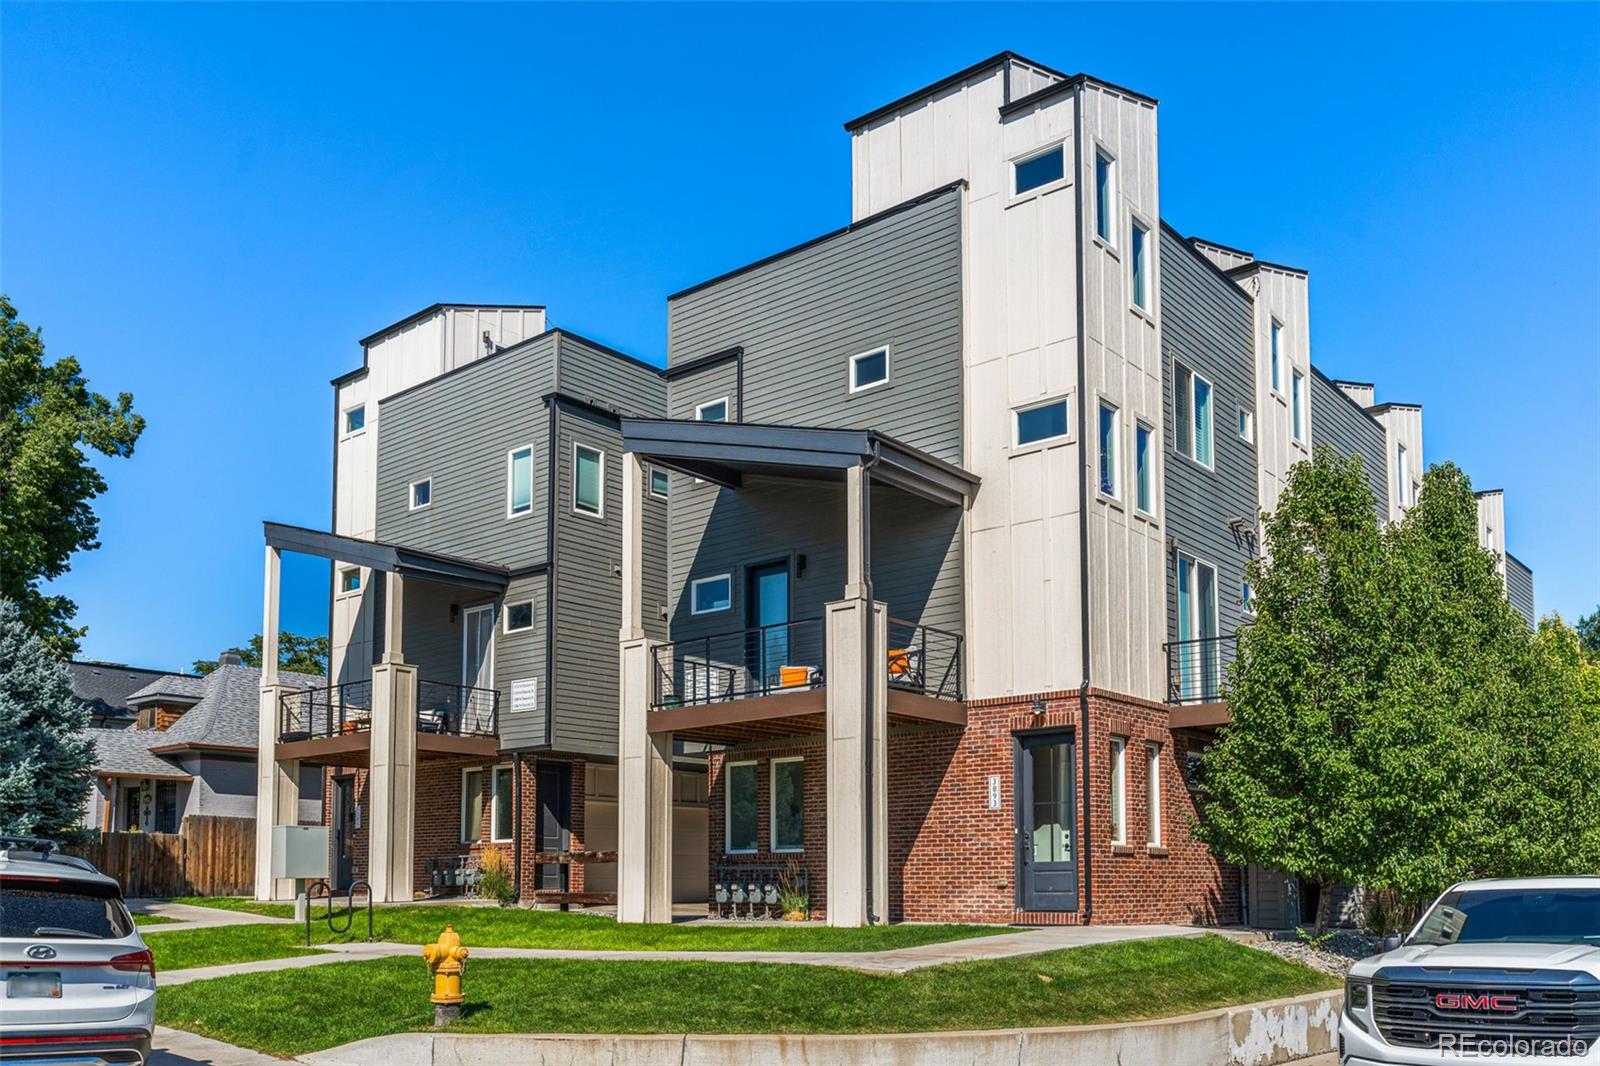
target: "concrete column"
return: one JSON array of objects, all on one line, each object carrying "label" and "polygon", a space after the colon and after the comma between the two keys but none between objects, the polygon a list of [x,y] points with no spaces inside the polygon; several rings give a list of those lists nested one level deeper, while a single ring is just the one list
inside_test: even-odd
[{"label": "concrete column", "polygon": [[642,638],[621,642],[621,666],[619,727],[618,864],[618,922],[671,922],[672,840],[672,734],[647,732],[650,696],[650,676],[657,642]]},{"label": "concrete column", "polygon": [[[888,920],[887,747],[887,605],[873,603],[872,649],[867,644],[867,600],[847,599],[826,604],[826,802],[827,866],[826,909],[829,926],[859,926]],[[864,671],[874,669],[871,707],[865,704]],[[871,913],[868,909],[867,885],[872,884]],[[871,797],[870,839],[867,813],[869,793]]]},{"label": "concrete column", "polygon": [[871,479],[861,464],[846,469],[846,560],[847,566],[844,599],[865,599],[867,595],[868,511],[867,495]]},{"label": "concrete column", "polygon": [[643,542],[642,520],[644,478],[643,465],[636,453],[628,452],[623,455],[621,594],[622,605],[619,639],[623,643],[643,638],[642,570],[643,566],[642,550]]},{"label": "concrete column", "polygon": [[414,818],[416,779],[416,737],[417,667],[389,659],[392,651],[385,650],[385,662],[372,668],[372,717],[367,790],[368,822],[368,878],[376,902],[411,902],[414,891]]},{"label": "concrete column", "polygon": [[404,602],[405,582],[399,574],[388,571],[385,575],[386,583],[382,663],[403,663]]},{"label": "concrete column", "polygon": [[293,898],[293,880],[271,878],[272,829],[276,825],[293,825],[298,823],[298,762],[294,760],[276,760],[275,751],[279,733],[282,696],[294,690],[278,683],[281,556],[279,549],[268,545],[265,550],[264,569],[262,671],[258,710],[258,741],[257,754],[255,895],[258,900],[288,900]]}]

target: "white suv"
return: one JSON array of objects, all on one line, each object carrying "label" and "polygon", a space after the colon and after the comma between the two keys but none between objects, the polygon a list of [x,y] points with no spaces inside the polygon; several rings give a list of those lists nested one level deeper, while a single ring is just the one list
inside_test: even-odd
[{"label": "white suv", "polygon": [[4,983],[4,998],[0,1002],[0,1059],[5,1063],[60,1063],[141,1066],[149,1058],[155,1015],[155,974],[153,956],[137,932],[117,883],[84,860],[57,854],[53,842],[0,836],[0,977]]},{"label": "white suv", "polygon": [[1536,1066],[1589,1066],[1600,1063],[1600,876],[1468,881],[1446,890],[1405,938],[1386,937],[1383,953],[1356,963],[1350,971],[1339,1029],[1339,1055],[1342,1066],[1389,1064],[1408,1066],[1463,1060]]}]

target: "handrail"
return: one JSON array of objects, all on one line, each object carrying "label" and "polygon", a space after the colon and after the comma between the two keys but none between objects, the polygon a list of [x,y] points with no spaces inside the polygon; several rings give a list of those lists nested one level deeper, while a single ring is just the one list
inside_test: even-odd
[{"label": "handrail", "polygon": [[964,636],[954,631],[898,619],[890,618],[888,638],[889,655],[887,665],[888,683],[891,688],[914,692],[935,698],[964,702]]},{"label": "handrail", "polygon": [[[372,724],[372,681],[362,680],[285,692],[280,699],[278,740],[282,741],[318,739],[369,732]],[[423,679],[416,683],[416,715],[418,732],[464,736],[498,736],[499,690]]]},{"label": "handrail", "polygon": [[1216,702],[1224,698],[1224,686],[1227,668],[1236,656],[1236,635],[1231,634],[1167,642],[1162,646],[1167,659],[1168,685],[1167,703],[1175,705]]},{"label": "handrail", "polygon": [[651,708],[658,709],[700,705],[756,696],[821,688],[824,684],[825,648],[824,619],[816,617],[692,637],[656,645],[652,650]]}]

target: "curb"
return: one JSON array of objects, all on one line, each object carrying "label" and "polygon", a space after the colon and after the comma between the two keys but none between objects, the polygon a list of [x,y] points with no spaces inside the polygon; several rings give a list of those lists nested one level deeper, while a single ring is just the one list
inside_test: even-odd
[{"label": "curb", "polygon": [[755,1062],[797,1066],[821,1066],[834,1063],[953,1064],[1015,1063],[1021,1066],[1103,1066],[1109,1063],[1162,1063],[1168,1066],[1268,1066],[1335,1050],[1342,992],[1333,991],[1135,1023],[1027,1029],[852,1035],[630,1035],[409,1033],[368,1039],[299,1057],[306,1066],[362,1066],[378,1061],[390,1066],[500,1066],[505,1063],[638,1063],[647,1066],[731,1066]]}]

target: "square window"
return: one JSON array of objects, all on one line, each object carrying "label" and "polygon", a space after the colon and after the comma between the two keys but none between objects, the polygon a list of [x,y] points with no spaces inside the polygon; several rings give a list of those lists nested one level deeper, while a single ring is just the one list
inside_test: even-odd
[{"label": "square window", "polygon": [[1014,163],[1014,195],[1020,195],[1064,178],[1064,149],[1060,145]]},{"label": "square window", "polygon": [[701,404],[695,409],[695,420],[711,422],[728,422],[729,408],[729,399],[725,397],[720,399]]},{"label": "square window", "polygon": [[850,378],[849,391],[853,393],[866,390],[889,382],[889,349],[885,347],[866,352],[852,357],[850,361]]},{"label": "square window", "polygon": [[534,617],[532,600],[507,604],[505,611],[504,629],[506,633],[512,633],[531,630],[533,626]]},{"label": "square window", "polygon": [[1253,443],[1254,438],[1253,419],[1253,413],[1240,407],[1237,411],[1237,436],[1243,441]]},{"label": "square window", "polygon": [[533,503],[533,448],[529,446],[508,453],[508,516],[515,516],[531,512]]},{"label": "square window", "polygon": [[731,605],[731,575],[725,574],[696,580],[691,583],[691,613],[696,615],[716,612],[729,609]]},{"label": "square window", "polygon": [[409,504],[411,511],[431,505],[431,478],[411,483],[409,491]]},{"label": "square window", "polygon": [[771,779],[771,822],[772,850],[776,852],[799,852],[804,850],[804,811],[803,807],[804,757],[787,757],[772,760],[770,765]]},{"label": "square window", "polygon": [[1130,259],[1132,304],[1142,310],[1149,311],[1151,306],[1151,294],[1149,252],[1149,230],[1136,220],[1131,227]]},{"label": "square window", "polygon": [[339,588],[340,593],[351,593],[361,590],[361,574],[359,568],[347,568],[340,571]]},{"label": "square window", "polygon": [[1153,450],[1151,446],[1153,438],[1153,429],[1140,422],[1136,427],[1136,504],[1139,509],[1147,514],[1153,514]]},{"label": "square window", "polygon": [[1044,404],[1016,411],[1015,416],[1016,443],[1020,446],[1063,437],[1068,434],[1068,408],[1066,400],[1058,400]]},{"label": "square window", "polygon": [[579,444],[574,444],[573,508],[575,512],[596,516],[602,515],[603,507],[603,486],[604,452]]},{"label": "square window", "polygon": [[1113,240],[1114,220],[1114,210],[1113,161],[1102,152],[1097,151],[1095,158],[1096,234],[1100,239],[1109,243]]},{"label": "square window", "polygon": [[344,432],[347,436],[364,430],[365,422],[365,405],[358,405],[345,411],[344,416]]},{"label": "square window", "polygon": [[667,471],[656,469],[652,469],[650,477],[650,490],[651,494],[663,499],[668,498],[670,487],[670,477]]},{"label": "square window", "polygon": [[1118,452],[1119,412],[1115,407],[1103,402],[1099,404],[1098,467],[1099,492],[1113,498],[1119,497],[1120,479],[1118,469]]},{"label": "square window", "polygon": [[758,847],[758,828],[757,763],[751,762],[728,763],[725,768],[726,839],[725,850],[730,853],[754,853]]}]

